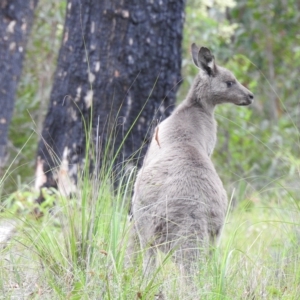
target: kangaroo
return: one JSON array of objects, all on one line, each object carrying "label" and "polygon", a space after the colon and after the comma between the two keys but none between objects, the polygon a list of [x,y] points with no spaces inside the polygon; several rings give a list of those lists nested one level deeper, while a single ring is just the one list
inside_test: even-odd
[{"label": "kangaroo", "polygon": [[233,74],[228,70],[215,64],[215,58],[207,47],[198,48],[194,42],[191,46],[192,59],[199,72],[192,85],[185,100],[177,107],[171,115],[157,126],[141,168],[137,175],[132,202],[132,210],[135,230],[142,248],[146,250],[144,260],[145,267],[155,264],[156,250],[165,252],[172,251],[176,262],[180,264],[186,272],[190,272],[203,250],[214,244],[219,236],[224,223],[227,206],[227,196],[222,183],[215,169],[210,157],[216,144],[217,125],[214,116],[214,109],[217,104],[230,103],[241,106],[252,104],[254,96],[250,91],[239,83]]}]

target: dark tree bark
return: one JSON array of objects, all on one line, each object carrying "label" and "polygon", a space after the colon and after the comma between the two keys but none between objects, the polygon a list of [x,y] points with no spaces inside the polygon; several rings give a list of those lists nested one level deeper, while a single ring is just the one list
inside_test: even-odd
[{"label": "dark tree bark", "polygon": [[14,102],[17,86],[21,73],[27,38],[31,28],[34,14],[34,10],[37,4],[38,0],[2,0],[0,3],[0,170],[5,165],[7,158],[7,153],[6,148],[7,142],[8,130],[12,115],[14,106]]},{"label": "dark tree bark", "polygon": [[[123,162],[142,146],[153,120],[160,120],[169,115],[175,102],[175,95],[180,83],[181,55],[181,45],[184,16],[184,0],[147,0],[143,1],[131,0],[104,0],[100,1],[82,0],[68,0],[64,34],[48,112],[38,150],[36,187],[48,186],[57,186],[68,194],[75,187],[77,171],[81,164],[85,154],[86,137],[82,119],[87,121],[92,113],[92,130],[93,141],[102,140],[102,148],[108,143],[110,132],[115,138],[114,152],[121,145],[124,137],[129,133],[115,164]],[[73,182],[65,181],[65,173]]]}]

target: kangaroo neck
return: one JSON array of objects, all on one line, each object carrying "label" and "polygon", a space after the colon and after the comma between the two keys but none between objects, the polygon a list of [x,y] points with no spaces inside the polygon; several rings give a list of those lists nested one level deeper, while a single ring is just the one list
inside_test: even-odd
[{"label": "kangaroo neck", "polygon": [[182,126],[186,128],[190,133],[191,138],[201,147],[208,156],[212,154],[216,141],[216,137],[217,127],[216,122],[214,116],[214,112],[213,108],[208,110],[207,107],[202,105],[202,103],[197,101],[191,101],[187,98],[177,109],[174,113],[176,114],[181,122]]},{"label": "kangaroo neck", "polygon": [[194,81],[189,91],[186,99],[184,102],[189,106],[198,107],[205,113],[209,115],[213,115],[214,113],[215,104],[212,98],[211,97],[211,87],[209,82],[208,82],[207,78],[201,78],[198,74],[198,76]]}]

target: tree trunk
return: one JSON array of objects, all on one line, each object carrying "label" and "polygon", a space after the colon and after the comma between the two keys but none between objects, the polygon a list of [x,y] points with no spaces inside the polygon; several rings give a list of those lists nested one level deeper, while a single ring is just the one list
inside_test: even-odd
[{"label": "tree trunk", "polygon": [[[267,25],[265,29],[266,35],[266,57],[268,65],[269,76],[269,80],[268,84],[270,85],[269,92],[269,100],[266,104],[267,111],[269,115],[271,121],[272,121],[276,124],[278,121],[278,113],[280,110],[280,103],[278,99],[278,96],[276,92],[276,78],[274,61],[273,44],[272,39],[272,35],[269,30],[268,26]],[[271,20],[269,20],[268,24],[271,24]]]},{"label": "tree trunk", "polygon": [[21,74],[24,55],[27,38],[31,28],[34,14],[34,10],[37,4],[37,0],[23,1],[25,0],[2,0],[0,4],[0,86],[0,172],[2,167],[4,167],[8,156],[6,149],[7,143],[8,130],[12,115],[14,106],[14,101],[18,82]]},{"label": "tree trunk", "polygon": [[[39,143],[36,174],[36,188],[53,186],[68,194],[75,188],[77,173],[81,166],[85,155],[86,137],[84,125],[92,117],[92,139],[97,148],[100,139],[103,153],[111,134],[114,139],[114,155],[122,144],[123,137],[127,137],[114,165],[124,162],[141,147],[146,139],[153,120],[161,120],[169,115],[175,102],[175,95],[180,83],[181,55],[181,45],[184,16],[184,1],[164,0],[128,1],[116,0],[93,1],[89,0],[68,0],[63,40],[48,111],[44,124],[42,139]],[[143,148],[140,155],[146,153]],[[96,165],[97,171],[102,165]]]}]

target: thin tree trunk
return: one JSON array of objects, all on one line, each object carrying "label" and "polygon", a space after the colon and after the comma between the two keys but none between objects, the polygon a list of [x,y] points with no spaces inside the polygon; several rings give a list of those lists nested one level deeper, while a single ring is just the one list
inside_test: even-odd
[{"label": "thin tree trunk", "polygon": [[274,62],[272,39],[271,34],[268,29],[266,30],[267,34],[267,44],[266,53],[268,65],[269,75],[269,86],[270,84],[269,93],[269,101],[267,104],[267,110],[269,114],[271,120],[275,123],[277,123],[278,119],[278,115],[279,107],[280,104],[276,92],[276,78]]},{"label": "thin tree trunk", "polygon": [[38,0],[2,0],[0,4],[0,171],[4,167],[8,157],[8,154],[6,149],[7,143],[8,130],[13,111],[16,91],[22,69],[22,66],[27,38],[31,28],[34,14],[34,10],[37,4]]},{"label": "thin tree trunk", "polygon": [[[175,95],[180,83],[181,53],[181,45],[184,16],[184,1],[163,0],[157,1],[116,0],[112,1],[68,0],[63,40],[48,111],[38,149],[36,187],[53,186],[68,194],[75,189],[76,177],[85,155],[86,139],[84,123],[88,123],[89,118],[92,114],[92,133],[93,142],[102,141],[102,153],[111,133],[115,139],[114,154],[122,142],[123,138],[129,133],[115,164],[122,163],[142,146],[153,120],[160,120],[169,115],[175,102]],[[101,164],[95,168],[101,168]]]}]

